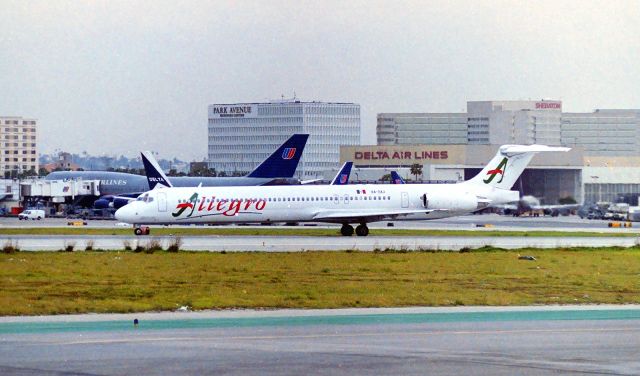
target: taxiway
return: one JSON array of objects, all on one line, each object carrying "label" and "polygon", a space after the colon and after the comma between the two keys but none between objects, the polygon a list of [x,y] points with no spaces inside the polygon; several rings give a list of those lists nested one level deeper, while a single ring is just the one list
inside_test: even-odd
[{"label": "taxiway", "polygon": [[[450,308],[362,309],[315,311],[227,311],[223,312],[70,316],[25,318],[0,318],[0,372],[4,375],[118,375],[141,374],[157,375],[174,374],[196,375],[211,374],[274,375],[300,374],[337,375],[403,374],[410,375],[440,375],[463,374],[486,375],[581,375],[585,374],[632,375],[640,373],[640,363],[637,350],[640,346],[640,309],[636,306],[578,307]],[[140,318],[140,325],[135,329],[132,318]]]}]

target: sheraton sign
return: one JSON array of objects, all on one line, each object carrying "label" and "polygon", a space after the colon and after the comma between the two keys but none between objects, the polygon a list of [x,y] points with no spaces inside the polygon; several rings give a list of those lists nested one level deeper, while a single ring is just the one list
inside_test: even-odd
[{"label": "sheraton sign", "polygon": [[535,108],[538,109],[561,109],[561,102],[536,102],[535,104]]}]

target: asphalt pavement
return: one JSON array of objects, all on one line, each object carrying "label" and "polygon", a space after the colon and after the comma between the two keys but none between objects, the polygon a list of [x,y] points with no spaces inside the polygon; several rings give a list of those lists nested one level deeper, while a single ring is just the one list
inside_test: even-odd
[{"label": "asphalt pavement", "polygon": [[[640,375],[640,310],[637,306],[606,307],[466,308],[365,309],[314,311],[240,311],[206,312],[193,315],[176,313],[112,315],[82,315],[57,318],[0,318],[0,375],[128,375],[135,374],[158,375],[174,374],[193,375],[213,374],[242,375],[361,375],[384,374],[421,375],[585,375]],[[139,318],[139,327],[134,327],[132,318]]]}]

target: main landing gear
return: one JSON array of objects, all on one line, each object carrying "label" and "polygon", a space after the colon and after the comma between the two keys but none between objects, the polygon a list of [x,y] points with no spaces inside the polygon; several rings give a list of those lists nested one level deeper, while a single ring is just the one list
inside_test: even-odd
[{"label": "main landing gear", "polygon": [[[366,224],[361,224],[356,227],[355,232],[357,236],[366,236],[369,234],[369,230]],[[352,236],[354,232],[354,228],[351,225],[347,224],[343,224],[342,228],[341,229],[341,234],[344,236]]]}]

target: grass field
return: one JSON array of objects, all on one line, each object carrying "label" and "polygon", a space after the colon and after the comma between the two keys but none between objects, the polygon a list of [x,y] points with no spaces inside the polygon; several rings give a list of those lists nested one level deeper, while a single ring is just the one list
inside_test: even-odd
[{"label": "grass field", "polygon": [[[534,231],[476,230],[449,230],[427,229],[371,229],[370,236],[488,236],[505,237],[514,236],[547,237],[637,237],[639,233],[623,232],[605,232],[591,231],[587,232],[575,231],[550,231],[546,230]],[[340,236],[339,228],[270,227],[254,228],[230,227],[226,228],[196,227],[168,227],[166,228],[152,228],[151,235],[206,236],[210,235],[265,236]],[[133,235],[132,228],[97,228],[75,227],[31,227],[29,228],[0,228],[0,235]]]},{"label": "grass field", "polygon": [[[182,305],[195,309],[256,308],[312,308],[473,305],[513,305],[583,303],[640,303],[640,248],[612,248],[549,250],[531,249],[515,252],[487,248],[468,252],[341,252],[263,253],[156,252],[152,254],[127,252],[19,252],[0,255],[0,315],[25,315],[94,312],[127,312],[157,310],[174,310]],[[518,260],[519,253],[536,256],[536,261]]]}]

